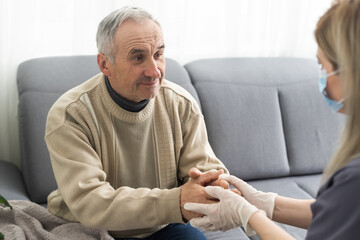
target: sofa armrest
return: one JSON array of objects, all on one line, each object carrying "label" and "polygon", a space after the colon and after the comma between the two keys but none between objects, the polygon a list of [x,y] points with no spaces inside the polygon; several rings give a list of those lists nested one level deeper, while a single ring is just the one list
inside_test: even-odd
[{"label": "sofa armrest", "polygon": [[0,161],[0,194],[6,198],[8,200],[30,200],[26,192],[25,186],[20,172],[18,168],[13,164],[12,163],[1,160]]}]

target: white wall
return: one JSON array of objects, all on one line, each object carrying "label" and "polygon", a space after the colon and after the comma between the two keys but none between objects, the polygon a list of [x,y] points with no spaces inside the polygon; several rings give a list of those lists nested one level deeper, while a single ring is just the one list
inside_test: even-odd
[{"label": "white wall", "polygon": [[316,47],[313,35],[313,31],[318,19],[330,5],[331,0],[178,0],[0,0],[0,143],[0,159],[10,161],[20,166],[18,144],[16,71],[18,66],[22,61],[33,58],[60,55],[96,54],[95,34],[99,21],[110,12],[125,5],[140,6],[152,13],[160,22],[164,32],[166,44],[166,56],[173,58],[183,64],[199,58],[220,57],[296,57],[314,58]]}]

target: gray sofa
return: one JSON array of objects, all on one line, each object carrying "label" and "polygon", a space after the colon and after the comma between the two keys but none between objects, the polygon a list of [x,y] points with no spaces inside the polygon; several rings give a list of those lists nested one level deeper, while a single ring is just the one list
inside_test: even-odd
[{"label": "gray sofa", "polygon": [[[200,104],[206,123],[210,142],[216,154],[223,162],[232,174],[246,180],[255,187],[264,191],[273,191],[286,196],[300,198],[314,198],[319,187],[321,172],[337,146],[339,134],[344,123],[343,117],[333,112],[327,107],[318,91],[317,85],[318,67],[315,61],[308,59],[282,58],[220,58],[193,61],[183,66],[171,59],[167,59],[166,78],[182,86],[190,92]],[[67,90],[83,82],[99,72],[95,56],[72,56],[70,57],[52,57],[29,60],[19,65],[17,79],[19,98],[19,107],[18,111],[21,157],[21,171],[9,162],[0,161],[0,193],[8,199],[26,199],[45,206],[48,194],[57,187],[52,170],[47,149],[43,139],[47,112],[56,99]],[[249,239],[239,228],[226,232],[204,232],[208,239]],[[304,239],[307,231],[285,225],[280,225],[298,239]]]}]

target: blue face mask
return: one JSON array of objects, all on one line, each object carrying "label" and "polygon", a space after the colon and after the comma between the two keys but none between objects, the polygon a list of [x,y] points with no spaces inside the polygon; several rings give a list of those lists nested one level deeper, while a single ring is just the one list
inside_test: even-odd
[{"label": "blue face mask", "polygon": [[333,100],[328,97],[325,90],[327,83],[327,77],[337,74],[338,72],[336,71],[329,74],[327,74],[326,70],[321,70],[319,78],[319,90],[322,94],[325,100],[325,101],[330,108],[337,112],[344,106],[343,103],[344,100],[338,101]]}]

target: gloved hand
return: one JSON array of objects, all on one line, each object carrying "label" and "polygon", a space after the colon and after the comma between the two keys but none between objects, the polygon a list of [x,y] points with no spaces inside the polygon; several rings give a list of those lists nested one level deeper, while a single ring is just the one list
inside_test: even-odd
[{"label": "gloved hand", "polygon": [[264,193],[266,192],[259,191],[254,188],[242,180],[232,175],[226,175],[224,174],[219,176],[219,179],[225,180],[239,190],[244,198],[259,209],[264,210],[268,218],[272,219],[275,203],[275,198],[276,198],[278,194],[270,192]]},{"label": "gloved hand", "polygon": [[243,226],[246,232],[250,237],[256,234],[254,230],[248,224],[250,217],[255,213],[261,211],[252,205],[241,196],[231,191],[218,186],[208,186],[204,188],[208,195],[209,195],[220,200],[219,202],[211,204],[193,203],[186,203],[183,207],[187,210],[197,212],[205,215],[204,217],[198,218],[194,218],[190,220],[190,224],[195,227],[201,228],[207,230],[214,231],[218,230],[225,231],[239,226]]}]

